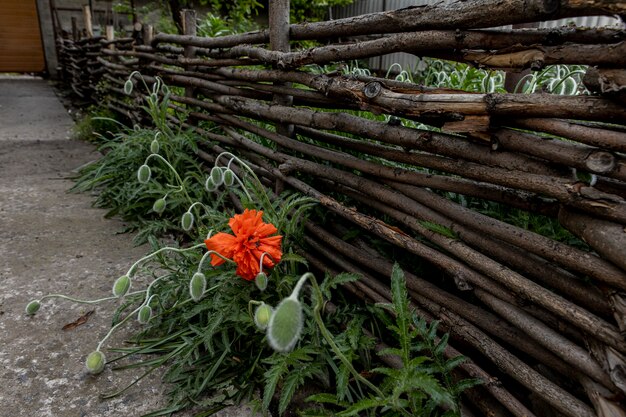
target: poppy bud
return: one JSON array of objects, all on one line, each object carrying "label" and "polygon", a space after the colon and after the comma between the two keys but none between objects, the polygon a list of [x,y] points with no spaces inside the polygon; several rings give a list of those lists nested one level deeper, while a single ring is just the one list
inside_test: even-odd
[{"label": "poppy bud", "polygon": [[26,314],[31,315],[32,315],[36,314],[38,310],[39,310],[41,305],[39,300],[31,300],[27,305],[25,309]]},{"label": "poppy bud", "polygon": [[197,302],[202,298],[206,289],[207,284],[205,274],[198,272],[195,273],[190,281],[189,287],[189,291],[192,299]]},{"label": "poppy bud", "polygon": [[255,311],[254,318],[254,322],[257,327],[261,330],[265,330],[267,327],[271,317],[273,313],[272,307],[264,303],[263,303],[257,307]]},{"label": "poppy bud", "polygon": [[260,272],[256,277],[255,279],[255,283],[259,290],[264,291],[266,288],[268,283],[268,279],[267,275],[263,272]]},{"label": "poppy bud", "polygon": [[160,147],[159,143],[157,139],[155,139],[151,142],[150,146],[150,149],[151,153],[156,154],[159,152],[160,148]]},{"label": "poppy bud", "polygon": [[132,93],[133,89],[134,86],[132,81],[129,79],[125,82],[124,87],[124,92],[126,95],[130,95]]},{"label": "poppy bud", "polygon": [[139,183],[144,184],[145,184],[150,180],[151,176],[151,170],[149,166],[145,164],[141,165],[137,172],[137,176]]},{"label": "poppy bud", "polygon": [[139,310],[137,318],[140,324],[145,324],[149,322],[152,317],[152,309],[149,305],[144,305]]},{"label": "poppy bud", "polygon": [[210,172],[210,176],[213,182],[216,186],[218,186],[222,184],[224,180],[224,176],[222,171],[221,168],[217,167],[213,167]]},{"label": "poppy bud", "polygon": [[205,184],[205,189],[209,192],[214,192],[217,188],[217,186],[213,181],[211,176],[209,176],[206,181]]},{"label": "poppy bud", "polygon": [[303,326],[302,307],[300,303],[297,299],[289,297],[282,300],[271,316],[268,326],[267,335],[270,346],[275,350],[279,352],[288,352],[294,347],[298,340]]},{"label": "poppy bud", "polygon": [[224,185],[228,187],[232,186],[234,183],[234,176],[235,176],[234,172],[230,169],[226,169],[223,174],[223,177]]},{"label": "poppy bud", "polygon": [[193,227],[194,221],[194,217],[192,213],[188,211],[182,215],[181,220],[181,226],[183,230],[188,231]]},{"label": "poppy bud", "polygon": [[104,354],[97,350],[90,353],[87,357],[85,364],[87,369],[90,373],[95,375],[101,373],[104,369],[106,363],[106,359]]},{"label": "poppy bud", "polygon": [[117,279],[114,283],[112,291],[115,297],[122,297],[127,294],[131,286],[131,280],[128,275],[123,275]]},{"label": "poppy bud", "polygon": [[153,205],[153,211],[157,213],[158,214],[162,214],[164,211],[166,207],[166,201],[164,198],[160,198],[155,201]]}]

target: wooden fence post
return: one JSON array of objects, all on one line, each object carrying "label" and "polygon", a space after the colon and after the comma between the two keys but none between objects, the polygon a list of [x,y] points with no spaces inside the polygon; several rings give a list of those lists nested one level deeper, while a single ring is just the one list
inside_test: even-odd
[{"label": "wooden fence post", "polygon": [[87,37],[93,37],[93,33],[92,20],[91,10],[89,5],[83,5],[83,15],[85,28],[87,35]]},{"label": "wooden fence post", "polygon": [[79,33],[78,28],[77,21],[76,17],[72,16],[71,18],[72,36],[72,40],[75,42],[79,40]]},{"label": "wooden fence post", "polygon": [[[141,33],[142,41],[144,46],[150,46],[154,36],[153,26],[148,24],[142,24],[142,35]],[[139,63],[138,67],[143,74],[153,75],[153,71],[149,69],[149,65],[155,61],[143,57],[139,59]]]},{"label": "wooden fence post", "polygon": [[[270,49],[282,52],[290,52],[289,34],[290,16],[290,0],[271,0],[269,4]],[[278,123],[276,126],[276,132],[281,135],[289,137],[294,137],[294,124]],[[273,103],[278,105],[291,106],[293,102],[293,97],[289,95],[279,94],[274,94],[273,99]],[[284,184],[282,180],[277,180],[275,192],[279,195],[283,190]],[[281,86],[290,86],[292,83],[274,82],[274,85]]]},{"label": "wooden fence post", "polygon": [[144,24],[143,27],[143,35],[142,33],[143,40],[143,44],[147,46],[151,45],[154,35],[153,26],[151,25]]},{"label": "wooden fence post", "polygon": [[270,49],[283,52],[290,52],[289,35],[290,13],[290,0],[271,0],[269,6],[269,16],[270,38]]},{"label": "wooden fence post", "polygon": [[[186,9],[181,11],[181,19],[183,26],[183,31],[184,35],[196,36],[197,32],[196,12],[192,9]],[[192,59],[195,58],[196,47],[187,45],[184,49],[184,57]],[[195,91],[194,87],[185,87],[185,97],[194,97]],[[196,68],[192,66],[186,66],[187,71],[188,70],[192,71]]]},{"label": "wooden fence post", "polygon": [[[105,28],[106,41],[113,41],[114,39],[114,26],[110,25],[107,25]],[[115,49],[114,43],[113,45],[112,43],[108,45],[107,48],[112,50]]]},{"label": "wooden fence post", "polygon": [[[525,69],[521,71],[510,70],[505,73],[504,87],[507,92],[514,93],[519,92],[515,90],[519,82],[527,75],[531,73],[531,69]],[[517,24],[512,25],[512,29],[538,28],[539,24],[536,22],[529,23]]]}]

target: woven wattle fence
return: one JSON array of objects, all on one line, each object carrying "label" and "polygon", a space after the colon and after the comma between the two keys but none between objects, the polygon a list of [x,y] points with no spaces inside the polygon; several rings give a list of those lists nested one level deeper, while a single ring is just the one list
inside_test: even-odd
[{"label": "woven wattle fence", "polygon": [[[345,288],[365,301],[384,302],[390,299],[388,281],[393,261],[359,238],[343,239],[346,232],[358,225],[364,234],[387,242],[403,260],[412,255],[425,261],[425,276],[405,271],[414,309],[428,320],[441,320],[440,329],[452,334],[446,356],[465,355],[470,359],[459,367],[459,376],[481,378],[485,383],[466,392],[463,401],[483,416],[624,416],[626,326],[626,30],[578,28],[489,30],[484,28],[570,17],[626,14],[626,3],[618,1],[472,0],[444,6],[416,7],[326,22],[288,25],[288,1],[271,1],[269,30],[213,38],[195,37],[194,15],[188,11],[186,35],[153,34],[144,26],[143,39],[59,39],[62,68],[66,81],[78,95],[94,98],[138,124],[147,119],[139,111],[142,95],[126,96],[122,88],[131,71],[139,71],[148,80],[158,75],[170,86],[184,87],[185,94],[171,95],[172,107],[190,112],[184,123],[205,137],[197,157],[209,161],[226,149],[245,159],[274,191],[292,189],[315,198],[340,221],[323,225],[307,223],[303,251],[313,268],[334,272],[347,270],[362,273],[362,279]],[[551,94],[482,94],[436,88],[368,76],[318,70],[321,66],[378,56],[392,52],[404,52],[496,69],[537,71],[551,64],[589,65],[583,82],[590,93],[567,96]],[[477,202],[553,220],[588,245],[588,251],[486,215]],[[297,50],[303,40],[317,40],[321,46]],[[206,131],[198,126],[209,120],[220,128]]]}]

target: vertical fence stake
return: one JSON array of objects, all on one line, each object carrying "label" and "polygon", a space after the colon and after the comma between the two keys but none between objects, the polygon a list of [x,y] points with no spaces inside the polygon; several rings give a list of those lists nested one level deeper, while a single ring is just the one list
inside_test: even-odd
[{"label": "vertical fence stake", "polygon": [[143,35],[142,33],[143,39],[143,44],[147,46],[150,46],[154,36],[153,26],[152,25],[144,24],[143,27]]},{"label": "vertical fence stake", "polygon": [[[148,24],[142,24],[142,39],[143,45],[147,46],[151,46],[152,41],[154,36],[153,26]],[[142,74],[153,75],[153,71],[149,70],[149,65],[154,62],[147,58],[139,58],[138,64],[138,68]]]},{"label": "vertical fence stake", "polygon": [[[530,69],[525,69],[520,71],[510,70],[505,72],[504,87],[507,92],[512,93],[516,93],[515,89],[517,85],[524,77],[532,72]],[[531,23],[516,24],[512,25],[513,29],[537,28],[540,26],[536,21]]]},{"label": "vertical fence stake", "polygon": [[75,42],[79,40],[79,34],[77,20],[75,16],[73,16],[71,17],[72,37],[73,41]]},{"label": "vertical fence stake", "polygon": [[[105,28],[106,40],[109,41],[113,41],[114,39],[114,26],[112,25],[107,25]],[[112,50],[115,49],[115,45],[113,44],[109,44],[107,47],[107,48]]]},{"label": "vertical fence stake", "polygon": [[[270,0],[269,7],[270,50],[283,52],[290,52],[289,34],[290,18],[290,0]],[[294,137],[294,128],[293,124],[279,123],[276,126],[276,133],[289,137]],[[293,102],[293,97],[288,95],[278,94],[274,94],[273,99],[273,103],[278,105],[291,106]],[[275,187],[276,194],[280,194],[283,191],[284,185],[283,181],[277,179]],[[274,85],[283,86],[289,86],[291,83],[275,82]],[[281,150],[279,146],[278,150]]]},{"label": "vertical fence stake", "polygon": [[[197,32],[196,12],[192,9],[186,9],[181,11],[181,19],[183,26],[183,31],[184,35],[192,36],[196,36]],[[192,46],[184,46],[184,58],[194,58],[195,56],[196,47]],[[189,97],[193,98],[195,93],[195,88],[191,87],[185,87],[185,97]],[[185,66],[186,70],[194,71],[196,67],[190,66]]]},{"label": "vertical fence stake", "polygon": [[83,15],[85,28],[87,36],[87,37],[92,38],[93,36],[92,17],[91,13],[91,9],[89,5],[83,5]]}]

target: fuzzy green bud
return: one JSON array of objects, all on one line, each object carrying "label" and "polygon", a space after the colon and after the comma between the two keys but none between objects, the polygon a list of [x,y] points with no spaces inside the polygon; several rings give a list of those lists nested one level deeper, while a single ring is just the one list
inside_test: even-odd
[{"label": "fuzzy green bud", "polygon": [[194,221],[194,217],[192,213],[188,211],[182,215],[181,220],[181,226],[183,230],[188,231],[193,227]]},{"label": "fuzzy green bud", "polygon": [[197,271],[193,276],[189,284],[189,290],[191,298],[196,302],[200,300],[203,296],[206,289],[207,282],[204,274]]},{"label": "fuzzy green bud", "polygon": [[255,283],[258,289],[262,291],[264,291],[267,287],[268,283],[268,279],[267,275],[263,272],[261,272],[256,276],[255,281]]},{"label": "fuzzy green bud", "polygon": [[149,166],[145,164],[141,165],[137,172],[137,176],[139,183],[144,184],[148,183],[150,181],[151,177],[151,170]]},{"label": "fuzzy green bud", "polygon": [[155,201],[152,210],[158,214],[162,214],[164,211],[166,207],[166,201],[164,198],[160,198]]},{"label": "fuzzy green bud", "polygon": [[25,309],[26,314],[31,315],[33,315],[37,313],[41,306],[40,301],[38,300],[31,300],[27,305]]},{"label": "fuzzy green bud", "polygon": [[300,303],[297,299],[289,297],[282,300],[271,316],[268,326],[267,335],[270,346],[275,350],[279,352],[287,352],[293,349],[299,338],[303,325],[303,318],[302,307]]},{"label": "fuzzy green bud", "polygon": [[139,323],[144,324],[148,323],[152,317],[152,309],[149,305],[144,305],[139,310],[137,318]]},{"label": "fuzzy green bud", "polygon": [[130,288],[131,281],[129,275],[123,275],[114,281],[113,286],[113,297],[124,297]]},{"label": "fuzzy green bud", "polygon": [[92,351],[87,357],[85,363],[87,369],[90,373],[95,375],[101,373],[104,369],[106,362],[105,356],[102,352],[98,351]]},{"label": "fuzzy green bud", "polygon": [[125,82],[124,87],[124,92],[126,95],[130,95],[132,93],[134,86],[132,80],[129,79]]},{"label": "fuzzy green bud", "polygon": [[223,183],[224,179],[223,173],[221,168],[217,167],[213,167],[210,172],[210,176],[213,182],[216,186],[220,186]]},{"label": "fuzzy green bud", "polygon": [[233,185],[235,180],[235,176],[234,172],[230,169],[226,169],[223,174],[223,178],[224,184],[225,186],[229,187]]},{"label": "fuzzy green bud", "polygon": [[157,139],[155,139],[151,142],[150,146],[150,149],[151,153],[156,154],[159,152],[160,148],[160,147],[159,143]]},{"label": "fuzzy green bud", "polygon": [[265,330],[267,327],[271,317],[273,313],[272,307],[264,303],[263,303],[257,307],[255,311],[254,318],[254,322],[257,327],[261,330]]},{"label": "fuzzy green bud", "polygon": [[213,192],[217,190],[217,186],[213,181],[211,176],[209,176],[206,181],[205,184],[205,189],[209,192]]}]

